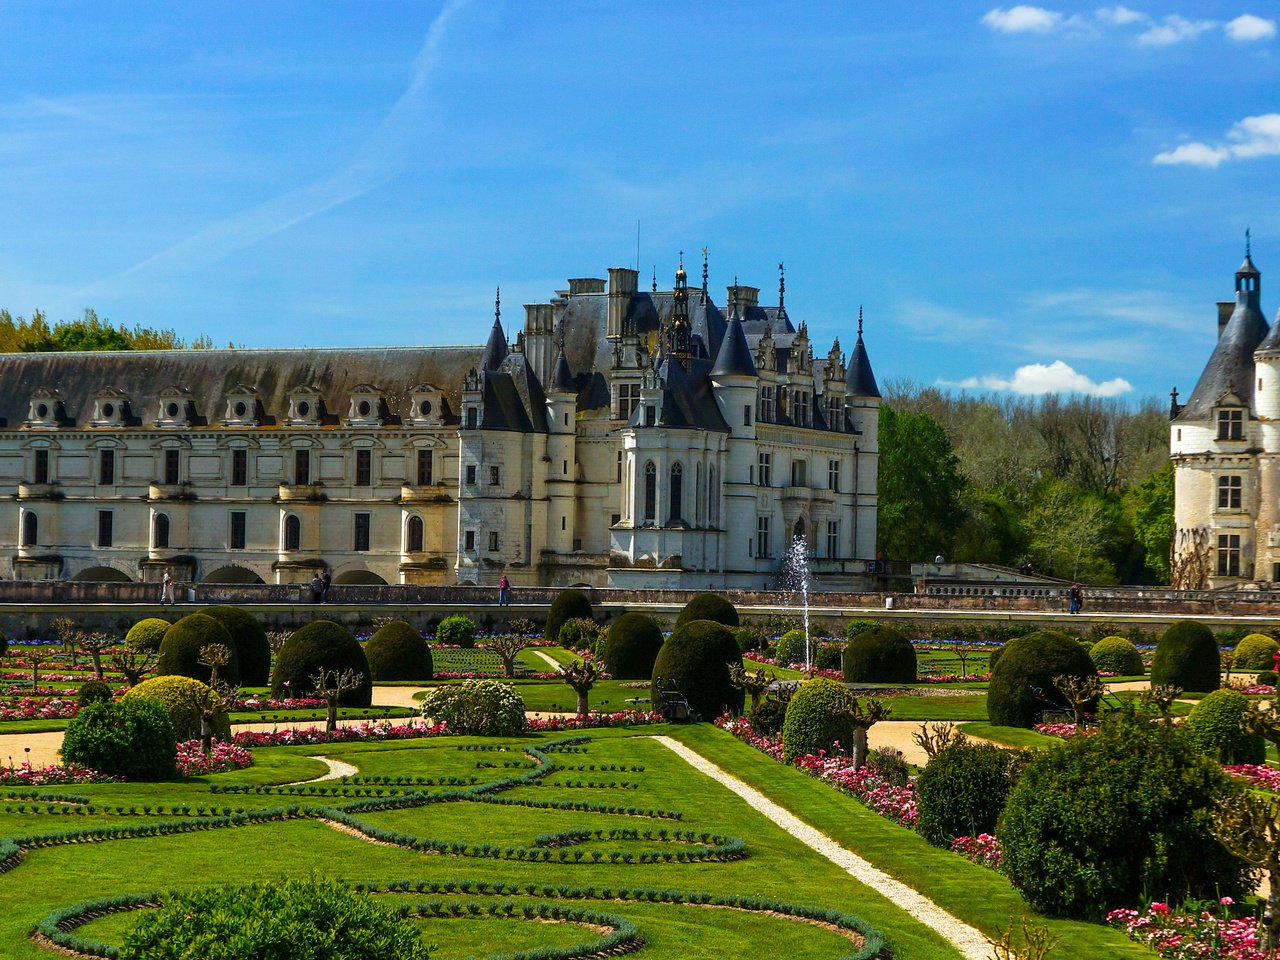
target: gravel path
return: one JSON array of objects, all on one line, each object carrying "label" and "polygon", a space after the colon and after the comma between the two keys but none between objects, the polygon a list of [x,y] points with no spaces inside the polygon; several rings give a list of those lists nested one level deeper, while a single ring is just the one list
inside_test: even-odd
[{"label": "gravel path", "polygon": [[323,756],[315,755],[307,758],[323,762],[328,768],[328,772],[324,775],[307,780],[293,782],[285,786],[290,786],[310,784],[339,779],[346,776],[353,776],[359,773],[358,767],[348,763]]},{"label": "gravel path", "polygon": [[870,887],[953,944],[967,960],[990,960],[990,942],[976,929],[960,921],[920,893],[880,870],[820,832],[742,781],[734,777],[683,744],[669,737],[658,736],[653,739],[674,752],[696,769],[725,786],[788,833],[843,869],[860,882]]},{"label": "gravel path", "polygon": [[545,661],[550,667],[550,671],[553,672],[558,671],[560,667],[560,663],[549,655],[540,650],[534,649],[531,652],[536,656]]}]

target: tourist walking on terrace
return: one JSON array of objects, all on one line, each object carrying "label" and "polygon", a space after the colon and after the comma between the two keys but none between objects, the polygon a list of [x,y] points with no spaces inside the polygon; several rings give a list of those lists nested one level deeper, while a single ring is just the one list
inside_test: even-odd
[{"label": "tourist walking on terrace", "polygon": [[509,606],[510,600],[510,584],[506,575],[503,575],[499,583],[499,602],[500,606]]},{"label": "tourist walking on terrace", "polygon": [[175,594],[175,585],[171,567],[167,565],[164,569],[162,579],[162,605],[176,605]]},{"label": "tourist walking on terrace", "polygon": [[1083,604],[1083,593],[1078,583],[1073,583],[1068,591],[1069,607],[1069,614],[1080,614]]},{"label": "tourist walking on terrace", "polygon": [[329,569],[325,567],[321,580],[321,602],[325,603],[329,602],[329,595],[332,582],[332,575]]}]

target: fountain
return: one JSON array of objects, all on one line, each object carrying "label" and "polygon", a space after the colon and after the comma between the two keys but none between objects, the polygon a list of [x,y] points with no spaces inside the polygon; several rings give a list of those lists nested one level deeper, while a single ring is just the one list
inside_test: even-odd
[{"label": "fountain", "polygon": [[805,639],[805,668],[807,673],[812,670],[812,640],[810,634],[810,623],[808,597],[810,582],[807,541],[804,536],[796,536],[788,549],[784,566],[784,581],[790,591],[799,594],[803,613],[803,627]]}]

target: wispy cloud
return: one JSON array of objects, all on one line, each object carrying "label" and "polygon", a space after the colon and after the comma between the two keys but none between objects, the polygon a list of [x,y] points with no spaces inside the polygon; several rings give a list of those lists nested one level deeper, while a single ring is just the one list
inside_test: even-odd
[{"label": "wispy cloud", "polygon": [[1010,392],[1026,395],[1040,395],[1054,393],[1073,393],[1104,397],[1115,397],[1133,390],[1132,384],[1120,377],[1098,382],[1079,372],[1062,360],[1056,360],[1051,363],[1032,363],[1017,368],[1011,376],[987,375],[969,377],[959,381],[938,380],[940,385],[960,388]]},{"label": "wispy cloud", "polygon": [[982,22],[990,28],[998,32],[1011,34],[1022,33],[1050,33],[1062,26],[1064,18],[1061,13],[1036,6],[1026,5],[1018,5],[1007,9],[995,7],[983,16]]},{"label": "wispy cloud", "polygon": [[1217,21],[1209,20],[1193,20],[1175,14],[1167,16],[1158,22],[1152,21],[1137,38],[1137,43],[1153,46],[1167,46],[1198,38],[1202,34],[1213,29],[1219,25]]},{"label": "wispy cloud", "polygon": [[1189,165],[1214,168],[1229,160],[1274,156],[1280,156],[1280,112],[1247,117],[1235,124],[1226,134],[1225,142],[1214,144],[1199,142],[1190,142],[1157,154],[1153,159],[1153,163],[1163,165]]},{"label": "wispy cloud", "polygon": [[1278,35],[1276,21],[1245,13],[1227,22],[1171,14],[1158,18],[1122,5],[1096,9],[1091,13],[1068,14],[1061,11],[1030,5],[1017,5],[1009,8],[994,7],[982,17],[981,22],[995,32],[1006,34],[1063,34],[1099,36],[1113,30],[1135,31],[1134,40],[1144,46],[1163,47],[1190,41],[1219,30],[1231,41],[1245,43],[1272,40]]}]

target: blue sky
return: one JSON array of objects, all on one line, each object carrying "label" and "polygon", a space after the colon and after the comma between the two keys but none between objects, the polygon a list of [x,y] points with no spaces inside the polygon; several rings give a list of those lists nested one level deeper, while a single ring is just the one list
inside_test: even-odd
[{"label": "blue sky", "polygon": [[736,276],[776,303],[777,262],[786,261],[788,313],[808,322],[820,354],[837,335],[848,349],[861,303],[877,376],[1026,392],[1070,388],[1132,398],[1192,388],[1216,335],[1215,300],[1229,298],[1249,226],[1269,317],[1280,302],[1280,179],[1280,45],[1272,2],[1180,3],[1115,6],[842,3],[534,4],[504,0],[404,3],[0,4],[7,63],[0,84],[0,305],[69,319],[90,305],[113,321],[161,326],[253,346],[483,342],[498,284],[512,336],[524,302],[544,301],[571,276],[604,276],[608,266],[634,265],[639,220],[641,273],[668,287],[681,248],[692,261],[708,245],[716,300]]}]

